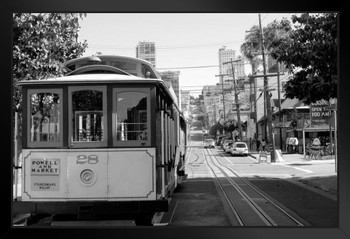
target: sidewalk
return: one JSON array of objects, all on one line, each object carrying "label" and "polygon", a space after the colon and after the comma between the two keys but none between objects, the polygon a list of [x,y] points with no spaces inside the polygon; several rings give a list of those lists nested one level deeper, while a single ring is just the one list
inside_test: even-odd
[{"label": "sidewalk", "polygon": [[[296,183],[300,183],[307,187],[311,187],[324,192],[334,199],[336,198],[337,194],[337,174],[335,171],[335,160],[334,156],[326,156],[321,160],[312,160],[307,157],[305,159],[303,154],[294,153],[294,154],[282,153],[282,158],[276,157],[276,162],[272,163],[271,162],[269,153],[268,155],[267,162],[274,165],[299,165],[297,164],[303,165],[307,164],[308,165],[325,165],[329,164],[332,169],[328,172],[313,173],[296,175],[295,177],[291,178],[291,182],[292,181]],[[251,152],[250,156],[258,160],[259,158],[259,152]]]}]

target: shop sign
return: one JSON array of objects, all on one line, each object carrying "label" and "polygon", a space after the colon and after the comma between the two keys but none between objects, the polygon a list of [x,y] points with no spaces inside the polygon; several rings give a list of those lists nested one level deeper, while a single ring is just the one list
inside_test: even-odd
[{"label": "shop sign", "polygon": [[320,124],[327,123],[327,120],[330,115],[329,108],[329,102],[325,100],[320,100],[314,103],[311,103],[311,110],[310,114],[311,118],[311,123],[312,125],[316,125]]}]

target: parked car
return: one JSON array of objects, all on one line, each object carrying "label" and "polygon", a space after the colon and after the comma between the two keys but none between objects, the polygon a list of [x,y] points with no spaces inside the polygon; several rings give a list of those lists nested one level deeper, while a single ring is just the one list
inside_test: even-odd
[{"label": "parked car", "polygon": [[204,148],[215,148],[215,143],[214,139],[205,139],[204,144]]},{"label": "parked car", "polygon": [[224,139],[226,139],[226,137],[224,136],[219,136],[217,139],[216,144],[217,146],[221,146]]},{"label": "parked car", "polygon": [[228,145],[228,144],[233,142],[233,140],[226,139],[223,141],[222,148],[226,153],[226,149]]},{"label": "parked car", "polygon": [[248,156],[248,147],[246,143],[242,142],[235,142],[232,146],[231,150],[231,154],[234,155],[241,155]]},{"label": "parked car", "polygon": [[234,142],[229,142],[225,148],[224,150],[226,153],[230,153],[231,152],[231,148],[232,148]]}]

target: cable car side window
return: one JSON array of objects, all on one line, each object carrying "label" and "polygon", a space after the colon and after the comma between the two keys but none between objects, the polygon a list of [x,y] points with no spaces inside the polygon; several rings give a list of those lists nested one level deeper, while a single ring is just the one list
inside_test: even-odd
[{"label": "cable car side window", "polygon": [[69,116],[71,120],[70,128],[71,146],[74,147],[107,146],[107,135],[105,118],[106,120],[106,91],[105,87],[99,86],[91,86],[89,87],[69,87],[69,95],[70,109]]},{"label": "cable car side window", "polygon": [[28,105],[29,113],[28,127],[29,131],[28,138],[28,146],[31,147],[36,146],[43,147],[47,146],[54,147],[62,147],[62,89],[37,89],[35,90],[28,90],[28,98],[29,96]]},{"label": "cable car side window", "polygon": [[149,90],[145,89],[114,89],[113,92],[114,113],[113,122],[113,131],[114,143],[115,145],[132,146],[150,146],[150,130],[149,132],[150,124],[150,107]]}]

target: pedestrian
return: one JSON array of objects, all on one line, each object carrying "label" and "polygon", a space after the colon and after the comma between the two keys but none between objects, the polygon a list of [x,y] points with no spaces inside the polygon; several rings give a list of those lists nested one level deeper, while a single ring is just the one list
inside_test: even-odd
[{"label": "pedestrian", "polygon": [[313,139],[311,147],[312,151],[312,155],[310,155],[311,160],[313,158],[317,160],[318,159],[322,159],[321,152],[321,143],[320,141],[317,137]]},{"label": "pedestrian", "polygon": [[265,151],[266,143],[265,139],[262,139],[261,145],[263,150],[264,151]]},{"label": "pedestrian", "polygon": [[293,135],[291,138],[290,136],[289,143],[291,150],[289,151],[295,152],[296,139]]},{"label": "pedestrian", "polygon": [[261,143],[259,139],[257,139],[256,141],[257,149],[258,153],[260,149],[260,143]]},{"label": "pedestrian", "polygon": [[318,147],[322,146],[321,145],[321,142],[320,141],[317,137],[313,139],[312,145]]},{"label": "pedestrian", "polygon": [[295,137],[293,137],[293,140],[292,143],[293,141],[292,145],[293,151],[295,154],[297,152],[297,148],[299,143],[298,139]]},{"label": "pedestrian", "polygon": [[291,150],[290,137],[287,137],[286,142],[286,150],[287,152],[291,151],[290,148]]}]

